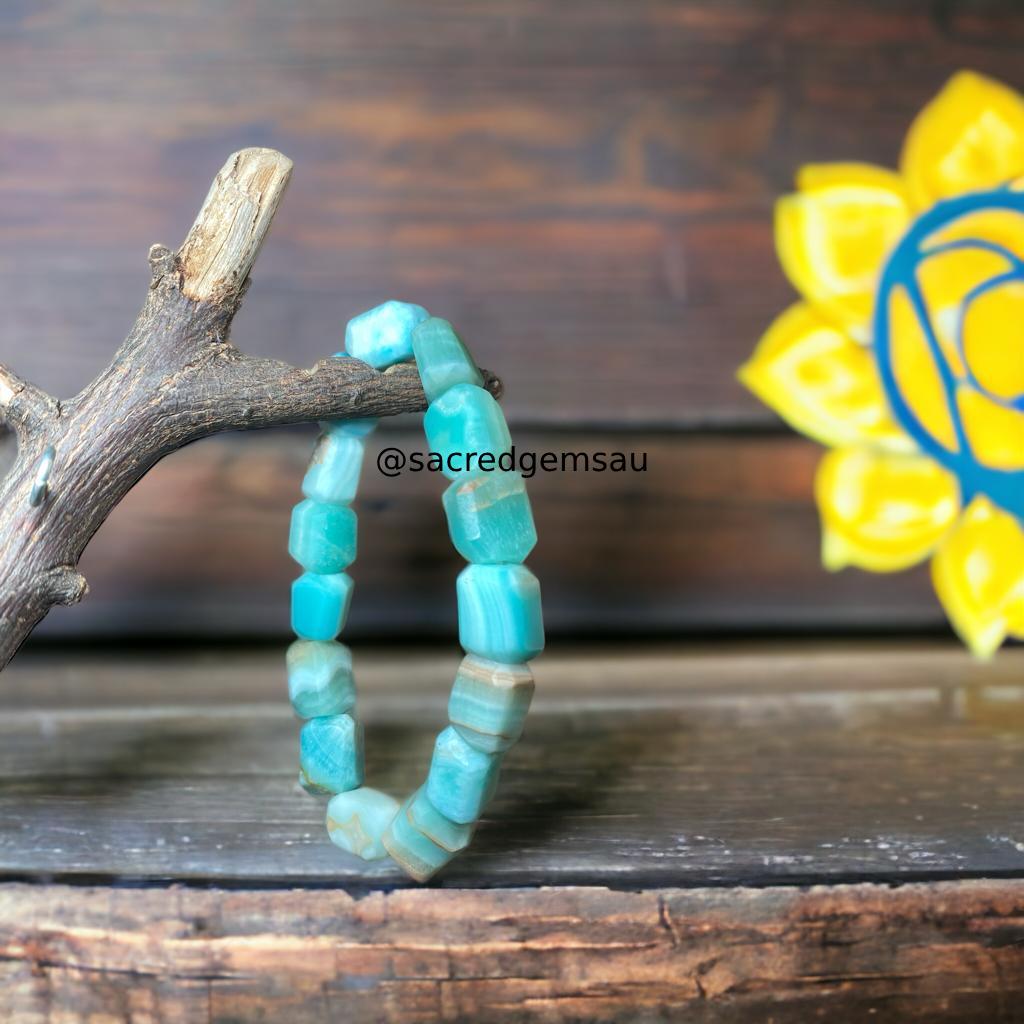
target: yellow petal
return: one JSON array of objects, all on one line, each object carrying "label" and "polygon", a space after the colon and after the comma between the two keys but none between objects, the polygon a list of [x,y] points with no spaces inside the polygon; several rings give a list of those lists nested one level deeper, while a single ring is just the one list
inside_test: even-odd
[{"label": "yellow petal", "polygon": [[946,449],[954,452],[958,448],[954,425],[942,380],[923,327],[904,291],[899,289],[892,292],[889,299],[889,324],[892,367],[898,391],[924,430]]},{"label": "yellow petal", "polygon": [[969,71],[963,71],[954,75],[936,97],[918,115],[907,134],[901,158],[901,168],[907,180],[913,200],[920,208],[937,200],[964,193],[994,188],[1024,173],[1024,100],[1013,90],[993,80]]},{"label": "yellow petal", "polygon": [[891,418],[872,354],[804,303],[797,303],[777,318],[762,338],[750,360],[739,370],[739,377],[746,387],[782,416],[795,429],[827,445],[844,445],[863,441],[909,451],[913,445]]},{"label": "yellow petal", "polygon": [[1006,609],[1007,629],[1010,634],[1017,638],[1024,638],[1024,580],[1013,598],[1009,601]]},{"label": "yellow petal", "polygon": [[895,571],[918,563],[930,553],[954,521],[959,507],[958,488],[955,478],[930,459],[922,456],[879,453],[865,449],[849,448],[830,451],[820,463],[816,481],[816,496],[823,527],[823,562],[830,571],[851,565],[878,572]]},{"label": "yellow petal", "polygon": [[803,169],[798,176],[799,192],[780,199],[776,207],[775,230],[776,246],[781,263],[790,280],[806,299],[849,332],[857,341],[867,341],[876,285],[885,258],[906,229],[909,221],[909,206],[903,183],[897,175],[873,166],[849,164],[815,165]]},{"label": "yellow petal", "polygon": [[1017,618],[1024,605],[1024,534],[1015,517],[995,506],[983,496],[973,500],[957,525],[940,546],[932,563],[933,584],[953,626],[974,653],[981,657],[988,657],[1001,645],[1011,627],[1021,625]]},{"label": "yellow petal", "polygon": [[1007,282],[976,297],[967,308],[963,322],[964,357],[973,375],[983,388],[993,395],[1008,400],[1024,394],[1024,281]]},{"label": "yellow petal", "polygon": [[1013,410],[999,404],[970,387],[962,386],[957,391],[957,401],[966,437],[976,460],[984,465],[998,469],[1011,470],[1024,468],[1024,411]]}]

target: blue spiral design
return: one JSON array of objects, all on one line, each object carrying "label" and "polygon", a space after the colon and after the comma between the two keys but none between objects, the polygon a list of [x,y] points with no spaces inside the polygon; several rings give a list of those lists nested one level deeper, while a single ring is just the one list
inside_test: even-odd
[{"label": "blue spiral design", "polygon": [[[968,306],[989,291],[1015,281],[1024,281],[1024,260],[1005,247],[983,238],[966,238],[939,244],[927,244],[934,234],[963,217],[981,212],[1006,211],[1024,215],[1024,194],[1000,188],[989,192],[973,193],[938,203],[918,218],[890,256],[884,268],[876,298],[873,343],[882,382],[894,416],[922,450],[954,474],[958,479],[964,506],[976,495],[984,495],[1024,523],[1024,471],[996,469],[978,461],[968,441],[956,401],[957,388],[966,385],[1009,409],[1024,410],[1024,395],[1008,401],[988,392],[967,368],[960,376],[945,357],[921,289],[918,272],[922,264],[941,253],[957,249],[972,249],[992,252],[1006,259],[1008,269],[977,285],[962,299],[958,313],[956,342],[965,368],[963,327]],[[901,391],[893,370],[890,313],[892,295],[898,290],[903,290],[922,328],[940,378],[957,441],[957,451],[947,450],[920,422]]]}]

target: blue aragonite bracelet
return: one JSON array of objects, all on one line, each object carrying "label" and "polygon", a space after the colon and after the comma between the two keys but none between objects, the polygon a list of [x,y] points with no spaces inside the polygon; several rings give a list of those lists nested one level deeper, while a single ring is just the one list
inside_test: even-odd
[{"label": "blue aragonite bracelet", "polygon": [[[330,795],[326,827],[335,844],[369,861],[390,855],[413,879],[427,880],[469,843],[477,820],[495,791],[503,754],[519,739],[535,686],[527,661],[543,650],[544,640],[539,582],[522,563],[537,541],[523,478],[516,472],[452,473],[443,501],[453,544],[469,564],[457,579],[460,642],[466,653],[454,680],[448,707],[449,725],[438,736],[425,784],[403,803],[364,784],[362,728],[356,717],[351,651],[335,639],[345,624],[354,586],[346,570],[356,556],[357,522],[349,503],[355,498],[367,437],[376,421],[325,422],[302,486],[304,498],[293,510],[288,551],[304,571],[292,587],[292,626],[298,637],[286,655],[291,706],[306,721],[300,734],[300,781],[308,791]],[[346,330],[345,353],[380,369],[414,357],[429,404],[423,424],[431,452],[445,457],[466,452],[502,454],[512,445],[503,415],[458,336],[446,321],[431,317],[421,306],[391,301],[353,318]]]}]

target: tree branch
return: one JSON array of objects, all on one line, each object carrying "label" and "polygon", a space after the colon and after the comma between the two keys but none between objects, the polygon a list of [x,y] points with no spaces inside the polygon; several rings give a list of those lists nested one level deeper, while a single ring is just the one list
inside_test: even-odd
[{"label": "tree branch", "polygon": [[[292,162],[272,149],[249,149],[233,155],[218,174],[192,228],[177,253],[158,245],[149,250],[152,280],[142,312],[108,367],[76,397],[61,403],[0,366],[0,418],[18,432],[18,453],[13,467],[0,482],[0,669],[54,604],[74,604],[88,589],[76,567],[85,546],[116,504],[154,463],[180,446],[212,433],[321,419],[377,417],[421,409],[427,404],[414,366],[397,366],[381,374],[355,359],[330,359],[307,371],[278,361],[244,356],[230,341],[230,324],[245,292],[250,272],[290,177]],[[46,498],[35,507],[28,501],[43,455],[50,446],[54,451]],[[485,372],[490,390],[500,393],[500,382]]]},{"label": "tree branch", "polygon": [[47,423],[58,415],[58,402],[40,389],[20,378],[5,366],[0,363],[0,420],[11,428],[19,438],[25,438],[30,432],[43,429]]},{"label": "tree branch", "polygon": [[[297,368],[277,360],[249,357],[237,353],[235,358],[226,355],[206,372],[208,386],[206,405],[196,413],[205,412],[204,430],[241,430],[329,419],[388,416],[398,405],[409,412],[426,409],[427,402],[415,365],[400,364],[380,373],[357,359],[348,358],[323,360],[310,370]],[[501,382],[488,371],[483,371],[486,387],[498,398],[501,392]]]},{"label": "tree branch", "polygon": [[291,176],[292,161],[274,150],[254,148],[233,154],[216,177],[197,217],[178,254],[181,292],[187,297],[198,302],[215,301],[233,302],[238,296],[262,245]]}]

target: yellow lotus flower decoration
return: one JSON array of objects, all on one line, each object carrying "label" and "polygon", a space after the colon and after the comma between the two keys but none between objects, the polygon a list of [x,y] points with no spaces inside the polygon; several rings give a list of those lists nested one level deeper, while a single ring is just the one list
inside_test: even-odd
[{"label": "yellow lotus flower decoration", "polygon": [[809,165],[799,170],[796,192],[777,202],[775,244],[783,269],[803,298],[772,324],[739,374],[742,383],[798,430],[830,447],[818,469],[815,492],[822,524],[822,559],[830,571],[852,565],[875,572],[898,571],[930,558],[935,590],[955,629],[978,656],[989,657],[1008,636],[1024,637],[1024,190],[1024,98],[1004,85],[970,72],[961,72],[918,114],[905,140],[898,173],[864,164]]}]

